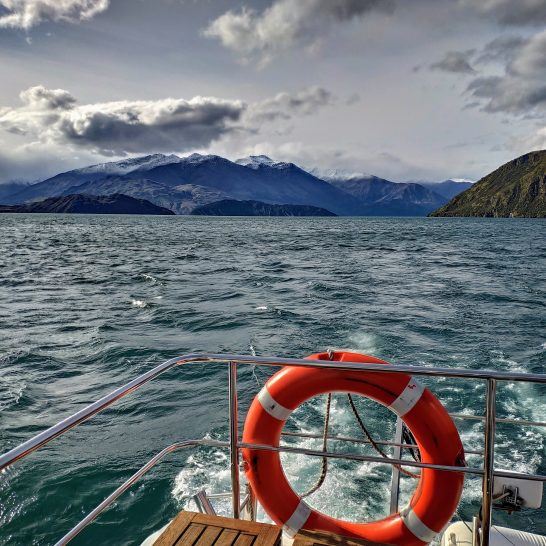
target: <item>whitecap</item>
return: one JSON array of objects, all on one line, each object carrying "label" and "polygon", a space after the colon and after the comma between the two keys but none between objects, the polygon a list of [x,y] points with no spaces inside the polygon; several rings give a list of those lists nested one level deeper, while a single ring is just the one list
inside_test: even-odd
[{"label": "whitecap", "polygon": [[132,305],[138,308],[144,308],[148,305],[144,300],[132,299]]},{"label": "whitecap", "polygon": [[255,307],[255,310],[261,310],[259,311],[268,310],[268,306],[264,305],[260,306]]},{"label": "whitecap", "polygon": [[157,278],[150,274],[144,273],[142,273],[138,276],[141,278],[151,283],[152,284],[163,284]]},{"label": "whitecap", "polygon": [[367,332],[356,332],[352,334],[348,338],[352,348],[371,354],[375,353],[377,349],[376,337],[372,334]]},{"label": "whitecap", "polygon": [[3,410],[11,406],[18,404],[23,394],[27,387],[27,383],[23,381],[12,381],[11,379],[3,378],[0,381],[0,410]]}]

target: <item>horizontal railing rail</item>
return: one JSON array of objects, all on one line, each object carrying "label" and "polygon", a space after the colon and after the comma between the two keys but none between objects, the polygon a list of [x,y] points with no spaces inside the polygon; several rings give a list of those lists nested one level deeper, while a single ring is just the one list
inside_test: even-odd
[{"label": "horizontal railing rail", "polygon": [[[546,427],[546,422],[540,421],[529,420],[509,418],[503,418],[497,417],[496,420],[497,423],[518,425],[519,426]],[[486,417],[484,416],[468,414],[449,413],[450,416],[455,419],[464,420],[485,421]]]},{"label": "horizontal railing rail", "polygon": [[[491,525],[491,516],[494,476],[525,478],[540,481],[546,481],[546,477],[538,475],[522,475],[517,473],[494,470],[494,448],[495,426],[498,421],[543,426],[542,422],[528,421],[496,418],[496,381],[521,382],[546,384],[546,374],[529,374],[488,370],[472,370],[456,368],[430,368],[419,366],[371,364],[364,363],[222,354],[206,353],[185,355],[166,361],[115,390],[67,418],[0,456],[0,471],[4,469],[105,409],[120,399],[138,389],[168,370],[182,364],[211,362],[229,363],[229,443],[200,440],[181,442],[168,447],[159,453],[108,497],[57,544],[65,544],[93,520],[122,493],[170,452],[194,445],[214,445],[218,447],[230,447],[233,516],[239,518],[240,508],[239,449],[246,448],[280,451],[323,457],[339,458],[376,463],[423,468],[479,475],[483,477],[481,546],[489,546],[489,532]],[[237,364],[272,366],[270,367],[292,366],[308,368],[391,373],[427,377],[443,377],[486,381],[486,411],[484,417],[455,414],[456,418],[484,420],[484,469],[438,465],[397,458],[384,458],[356,454],[327,452],[284,446],[277,447],[243,443],[239,441],[237,399]],[[406,447],[399,442],[392,446]]]},{"label": "horizontal railing rail", "polygon": [[125,396],[133,392],[165,372],[176,366],[191,363],[209,363],[214,362],[223,363],[234,362],[241,364],[273,366],[296,366],[312,368],[335,369],[350,371],[360,371],[398,373],[431,377],[448,377],[466,379],[474,379],[542,383],[546,383],[546,374],[527,374],[516,372],[501,372],[493,370],[469,370],[454,368],[430,368],[415,366],[390,365],[324,361],[300,359],[221,354],[198,353],[185,355],[168,360],[122,386],[16,447],[0,456],[0,471],[95,415]]}]

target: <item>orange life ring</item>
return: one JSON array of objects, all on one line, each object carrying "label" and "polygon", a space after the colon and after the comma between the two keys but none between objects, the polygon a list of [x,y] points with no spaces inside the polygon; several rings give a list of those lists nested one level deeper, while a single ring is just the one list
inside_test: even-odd
[{"label": "orange life ring", "polygon": [[[317,395],[332,392],[348,392],[366,396],[386,406],[402,418],[415,437],[423,462],[451,466],[464,466],[464,450],[457,430],[447,411],[432,393],[409,375],[377,372],[314,369],[298,367],[286,367],[272,376],[254,400],[248,412],[244,428],[243,442],[270,445],[278,448],[282,429],[289,415],[303,402]],[[416,489],[407,507],[397,513],[381,520],[367,523],[355,523],[332,518],[309,507],[291,487],[283,471],[278,452],[246,448],[242,451],[246,475],[259,501],[268,515],[292,537],[300,529],[320,530],[392,545],[416,546],[429,543],[449,522],[460,500],[464,478],[464,473],[423,469]],[[335,352],[332,359],[337,361],[389,364],[379,359],[358,353],[346,352]],[[312,354],[309,359],[330,360],[329,353]]]}]

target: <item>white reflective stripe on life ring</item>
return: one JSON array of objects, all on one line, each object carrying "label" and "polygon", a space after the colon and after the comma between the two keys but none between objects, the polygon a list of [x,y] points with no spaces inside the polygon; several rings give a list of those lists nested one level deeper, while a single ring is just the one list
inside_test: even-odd
[{"label": "white reflective stripe on life ring", "polygon": [[400,516],[404,524],[413,535],[424,542],[430,543],[438,534],[438,532],[431,529],[424,523],[410,507],[407,507],[400,512]]},{"label": "white reflective stripe on life ring", "polygon": [[285,523],[283,526],[283,532],[291,538],[295,536],[303,526],[311,513],[311,509],[304,501],[300,500],[300,502],[291,516]]},{"label": "white reflective stripe on life ring", "polygon": [[410,411],[417,403],[423,394],[425,387],[414,378],[412,376],[405,388],[399,396],[388,407],[401,418]]},{"label": "white reflective stripe on life ring", "polygon": [[267,386],[264,386],[258,394],[257,398],[264,410],[273,417],[281,421],[285,421],[289,416],[292,412],[292,410],[287,409],[276,401],[274,399],[271,395],[267,389]]}]

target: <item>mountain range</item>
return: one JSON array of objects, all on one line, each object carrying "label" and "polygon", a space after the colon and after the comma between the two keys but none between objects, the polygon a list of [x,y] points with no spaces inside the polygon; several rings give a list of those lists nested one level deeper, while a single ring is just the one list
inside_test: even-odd
[{"label": "mountain range", "polygon": [[18,204],[39,201],[47,198],[78,194],[97,195],[124,194],[135,198],[148,200],[158,206],[170,209],[178,214],[189,214],[197,207],[224,200],[255,201],[272,204],[306,205],[325,209],[337,215],[425,215],[439,208],[447,202],[455,188],[463,190],[468,186],[454,181],[448,181],[435,185],[427,185],[420,183],[397,183],[374,176],[356,174],[346,175],[332,171],[323,175],[317,172],[309,172],[292,163],[275,161],[266,156],[252,156],[234,161],[215,155],[194,154],[184,157],[173,155],[154,154],[146,156],[99,164],[62,173],[37,183],[23,187],[18,186],[14,192],[1,198],[5,204]]}]

